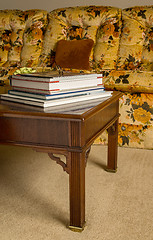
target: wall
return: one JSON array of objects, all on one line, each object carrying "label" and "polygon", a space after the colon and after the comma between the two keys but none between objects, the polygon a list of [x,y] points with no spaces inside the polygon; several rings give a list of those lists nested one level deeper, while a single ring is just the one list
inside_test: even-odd
[{"label": "wall", "polygon": [[43,9],[49,11],[61,7],[77,6],[90,5],[98,5],[111,6],[123,8],[135,6],[148,5],[153,5],[153,0],[108,0],[82,0],[84,1],[78,0],[33,0],[1,0],[0,7],[0,9],[20,9],[24,10],[33,9]]}]

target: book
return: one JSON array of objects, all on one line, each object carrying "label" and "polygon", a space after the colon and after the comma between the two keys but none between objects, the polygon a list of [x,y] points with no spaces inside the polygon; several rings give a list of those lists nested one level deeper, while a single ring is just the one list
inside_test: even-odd
[{"label": "book", "polygon": [[88,101],[98,99],[102,99],[102,98],[111,96],[112,92],[112,91],[102,91],[95,94],[89,94],[84,96],[80,96],[65,98],[61,99],[49,100],[44,100],[33,98],[24,97],[15,95],[7,94],[1,94],[1,99],[4,100],[20,103],[25,104],[42,107],[47,108],[45,107],[60,106],[64,105],[63,106],[67,104],[76,103],[76,102],[81,104],[81,102],[86,101]]},{"label": "book", "polygon": [[48,82],[54,79],[54,80],[58,80],[62,79],[62,81],[66,80],[70,80],[73,81],[74,79],[78,80],[83,79],[85,80],[90,77],[91,78],[95,77],[102,78],[102,74],[100,72],[99,74],[95,73],[78,73],[68,72],[64,71],[63,75],[58,75],[60,74],[56,71],[51,71],[47,72],[35,72],[31,73],[21,74],[12,75],[11,79],[18,79],[22,80],[22,79],[26,80],[30,80],[32,79],[38,81],[46,81]]},{"label": "book", "polygon": [[93,94],[98,92],[100,91],[104,91],[104,87],[99,87],[99,86],[95,88],[85,88],[63,91],[54,91],[52,94],[48,95],[41,94],[28,92],[19,91],[13,90],[9,90],[8,94],[19,96],[33,98],[45,100],[56,99],[68,98],[69,97],[80,96],[89,94]]},{"label": "book", "polygon": [[[93,107],[105,101],[111,97],[112,96],[106,96],[106,97],[95,99],[87,100],[79,102],[69,103],[63,105],[59,105],[45,108],[40,108],[39,106],[39,111],[41,111],[49,113],[53,113],[70,114],[81,114],[89,110]],[[34,109],[38,107],[30,106],[31,107]],[[28,105],[24,105],[24,107],[29,107]]]},{"label": "book", "polygon": [[12,86],[14,90],[25,91],[39,93],[44,93],[49,94],[53,91],[58,91],[70,89],[75,89],[89,87],[101,86],[103,85],[102,80],[102,74],[93,74],[75,75],[56,77],[51,76],[49,77],[41,77],[38,75],[40,77],[33,76],[33,74],[26,75],[26,77],[23,73],[23,75],[13,75],[10,81],[10,85]]}]

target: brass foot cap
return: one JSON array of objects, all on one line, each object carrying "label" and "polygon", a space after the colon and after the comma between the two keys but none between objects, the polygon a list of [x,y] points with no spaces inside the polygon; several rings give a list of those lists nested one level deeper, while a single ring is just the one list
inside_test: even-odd
[{"label": "brass foot cap", "polygon": [[82,227],[68,226],[68,227],[71,231],[78,232],[82,232],[84,230],[85,226],[85,223],[83,227]]},{"label": "brass foot cap", "polygon": [[113,173],[116,173],[117,171],[117,169],[112,169],[106,168],[105,171]]}]

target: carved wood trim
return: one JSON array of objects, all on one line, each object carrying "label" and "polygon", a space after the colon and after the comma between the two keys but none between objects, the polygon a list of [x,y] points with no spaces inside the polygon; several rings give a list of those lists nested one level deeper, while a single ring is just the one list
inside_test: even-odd
[{"label": "carved wood trim", "polygon": [[[42,152],[47,153],[50,158],[55,161],[56,161],[56,163],[62,166],[63,170],[67,172],[69,174],[70,172],[70,168],[71,170],[70,165],[71,167],[70,163],[71,165],[70,161],[71,163],[70,158],[70,153],[66,151],[54,149],[52,150],[53,149],[37,148],[34,149],[33,147],[34,150],[38,152]],[[54,156],[54,154],[64,155],[66,159],[66,163],[63,162],[60,158],[61,157]]]},{"label": "carved wood trim", "polygon": [[[63,170],[64,171],[69,174],[70,174],[71,168],[71,163],[70,154],[71,154],[70,152],[66,152],[61,150],[57,151],[59,150],[54,150],[39,148],[34,148],[32,149],[38,152],[42,152],[47,153],[50,158],[51,159],[61,166],[62,166]],[[91,149],[91,145],[86,151],[85,156],[85,165],[87,164],[87,160]],[[60,157],[55,156],[54,154],[64,155],[66,159],[66,163],[62,161]]]},{"label": "carved wood trim", "polygon": [[108,132],[110,135],[114,135],[116,130],[116,126],[114,122],[111,127],[110,125],[109,129],[108,127]]},{"label": "carved wood trim", "polygon": [[66,163],[65,163],[62,161],[61,161],[60,157],[54,156],[54,154],[52,153],[48,153],[48,155],[52,160],[56,161],[56,163],[62,166],[63,170],[67,172],[69,175],[70,171],[69,162],[70,162],[67,158],[68,156],[63,154],[66,158]]},{"label": "carved wood trim", "polygon": [[85,156],[85,163],[87,166],[87,162],[88,158],[91,148],[91,145],[86,151]]}]

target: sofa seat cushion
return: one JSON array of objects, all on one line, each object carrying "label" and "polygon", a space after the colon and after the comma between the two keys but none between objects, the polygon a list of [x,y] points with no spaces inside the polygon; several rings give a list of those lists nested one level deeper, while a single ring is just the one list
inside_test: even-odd
[{"label": "sofa seat cushion", "polygon": [[153,94],[137,93],[132,94],[126,93],[128,94],[124,94],[120,99],[120,114],[121,114],[120,118],[120,122],[123,123],[129,124],[140,125],[140,124],[146,126],[153,125]]},{"label": "sofa seat cushion", "polygon": [[153,149],[153,94],[141,93],[128,94],[130,93],[126,94],[125,94],[120,98],[119,109],[121,115],[119,121],[119,145],[122,146],[128,146],[133,147],[144,148]]},{"label": "sofa seat cushion", "polygon": [[128,71],[120,70],[122,71],[115,70],[113,70],[109,72],[104,72],[104,85],[107,90],[119,90],[125,92],[132,92],[130,93],[138,92],[149,93],[153,93],[153,72],[149,71]]},{"label": "sofa seat cushion", "polygon": [[[118,142],[119,146],[138,148],[140,148],[153,149],[153,94],[150,94],[138,93],[136,94],[125,94],[120,98],[119,107],[119,111],[121,115],[119,119],[118,132]],[[100,137],[96,139],[95,144],[107,144],[108,142],[108,137],[107,132],[104,132]]]}]

